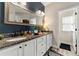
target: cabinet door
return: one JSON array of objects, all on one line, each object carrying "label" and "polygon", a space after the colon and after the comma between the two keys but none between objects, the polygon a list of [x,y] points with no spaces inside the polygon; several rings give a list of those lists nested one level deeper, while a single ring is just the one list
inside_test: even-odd
[{"label": "cabinet door", "polygon": [[48,34],[47,37],[47,51],[52,45],[52,34]]},{"label": "cabinet door", "polygon": [[47,35],[47,50],[50,48],[49,43],[49,35]]},{"label": "cabinet door", "polygon": [[18,56],[23,56],[23,51],[24,53],[23,48],[23,44],[21,43],[22,44],[18,44],[18,52],[17,50]]},{"label": "cabinet door", "polygon": [[46,50],[46,36],[42,36],[44,37],[37,38],[37,56],[41,56],[45,54]]},{"label": "cabinet door", "polygon": [[0,56],[17,56],[18,55],[17,51],[17,47],[19,46],[13,46],[11,47],[5,48],[0,50]]},{"label": "cabinet door", "polygon": [[24,43],[24,56],[35,56],[36,54],[36,40],[35,39]]},{"label": "cabinet door", "polygon": [[50,48],[52,45],[52,41],[53,37],[52,39],[52,34],[49,34],[49,40],[50,38],[49,43]]}]

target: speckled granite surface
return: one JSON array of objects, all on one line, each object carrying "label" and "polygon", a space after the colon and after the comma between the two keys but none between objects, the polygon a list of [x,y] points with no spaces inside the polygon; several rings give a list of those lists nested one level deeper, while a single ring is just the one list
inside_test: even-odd
[{"label": "speckled granite surface", "polygon": [[22,36],[17,37],[13,38],[11,37],[2,39],[1,41],[0,39],[0,49],[14,45],[27,41],[32,40],[39,37],[46,35],[52,32],[50,32],[40,35],[34,35]]}]

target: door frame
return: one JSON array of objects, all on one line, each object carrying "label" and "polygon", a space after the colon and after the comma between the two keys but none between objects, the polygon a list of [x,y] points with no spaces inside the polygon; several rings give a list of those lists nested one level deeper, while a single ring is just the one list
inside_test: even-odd
[{"label": "door frame", "polygon": [[[76,8],[77,6],[72,8],[67,8],[68,9],[62,10],[62,11],[59,11],[59,35],[58,36],[59,39],[60,39],[60,33],[61,33],[61,29],[60,28],[61,25],[60,25],[60,21],[61,21],[61,15],[63,12],[69,11],[69,10],[75,10],[75,13],[77,11]],[[76,31],[73,31],[74,34],[73,34],[73,41],[75,41],[74,43],[75,43],[75,44],[72,45],[74,46],[74,54],[75,54],[75,52],[77,52],[77,50],[76,50],[77,48],[75,48],[75,45],[76,45]],[[60,40],[59,40],[59,43],[58,44],[59,44],[59,47],[61,42],[60,42]],[[77,24],[75,23],[75,29]],[[74,15],[76,20],[76,15]],[[76,22],[76,21],[75,21]],[[60,48],[60,47],[59,48]]]}]

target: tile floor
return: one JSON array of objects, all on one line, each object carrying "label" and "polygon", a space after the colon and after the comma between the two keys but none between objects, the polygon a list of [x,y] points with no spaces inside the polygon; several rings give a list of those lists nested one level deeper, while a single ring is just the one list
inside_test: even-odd
[{"label": "tile floor", "polygon": [[[49,56],[57,56],[61,56],[61,55],[55,52],[51,51],[49,53]],[[48,55],[46,55],[44,56],[48,56]]]},{"label": "tile floor", "polygon": [[60,54],[50,51],[49,54],[51,56],[62,56]]}]

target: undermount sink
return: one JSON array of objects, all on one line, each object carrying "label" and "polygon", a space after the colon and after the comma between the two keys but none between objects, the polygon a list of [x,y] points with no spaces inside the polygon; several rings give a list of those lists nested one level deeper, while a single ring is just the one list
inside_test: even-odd
[{"label": "undermount sink", "polygon": [[12,41],[16,41],[26,39],[26,37],[19,37],[17,38],[11,38],[6,40],[6,41],[11,42]]}]

